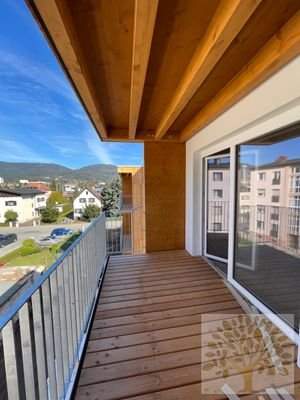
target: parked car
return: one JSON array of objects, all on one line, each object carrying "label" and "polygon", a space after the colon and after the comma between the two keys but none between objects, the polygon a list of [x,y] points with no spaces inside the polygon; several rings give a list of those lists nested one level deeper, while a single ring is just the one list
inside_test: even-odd
[{"label": "parked car", "polygon": [[50,247],[58,242],[57,241],[55,238],[55,237],[48,236],[46,237],[36,241],[37,244],[42,247]]},{"label": "parked car", "polygon": [[1,248],[7,245],[17,241],[17,235],[15,234],[3,234],[5,235],[0,235],[0,248]]},{"label": "parked car", "polygon": [[54,229],[51,233],[51,236],[57,236],[68,235],[73,233],[73,230],[64,228],[58,228]]}]

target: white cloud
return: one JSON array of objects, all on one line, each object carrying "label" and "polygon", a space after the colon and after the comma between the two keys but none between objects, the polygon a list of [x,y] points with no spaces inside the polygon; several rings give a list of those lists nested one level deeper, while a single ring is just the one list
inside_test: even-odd
[{"label": "white cloud", "polygon": [[97,160],[101,163],[108,164],[113,164],[113,158],[110,154],[109,147],[110,147],[108,143],[102,142],[100,140],[96,135],[92,135],[92,133],[86,136],[86,143],[92,155],[94,155]]}]

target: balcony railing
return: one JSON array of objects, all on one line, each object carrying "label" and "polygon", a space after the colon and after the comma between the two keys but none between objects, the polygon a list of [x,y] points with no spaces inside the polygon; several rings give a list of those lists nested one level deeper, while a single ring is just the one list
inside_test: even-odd
[{"label": "balcony railing", "polygon": [[121,210],[119,216],[111,216],[106,213],[106,230],[107,250],[107,254],[111,255],[118,254],[140,254],[145,252],[145,238],[144,215],[144,206],[140,204],[140,206],[126,210],[126,209]]},{"label": "balcony railing", "polygon": [[105,217],[103,214],[93,222],[68,249],[5,313],[0,316],[0,329],[1,333],[0,350],[0,398],[14,400],[33,399],[64,399],[70,397],[84,346],[89,326],[101,284],[106,262],[106,236]]},{"label": "balcony railing", "polygon": [[283,251],[295,254],[300,254],[300,207],[276,207],[269,205],[265,205],[262,213],[262,208],[254,206],[250,206],[246,209],[241,208],[238,213],[238,233],[241,238],[259,243],[275,245]]}]

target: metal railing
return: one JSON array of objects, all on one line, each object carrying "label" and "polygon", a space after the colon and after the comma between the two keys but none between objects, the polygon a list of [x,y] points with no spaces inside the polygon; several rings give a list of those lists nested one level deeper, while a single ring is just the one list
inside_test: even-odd
[{"label": "metal railing", "polygon": [[66,251],[5,313],[0,316],[0,398],[14,400],[33,400],[37,399],[46,400],[66,399],[70,398],[79,364],[83,351],[88,330],[100,287],[106,263],[106,236],[105,218],[104,214],[94,221]]},{"label": "metal railing", "polygon": [[285,252],[300,255],[300,207],[278,207],[267,205],[262,206],[251,206],[240,208],[238,212],[238,235],[243,239],[258,243],[272,245]]},{"label": "metal railing", "polygon": [[106,229],[107,251],[108,255],[125,254],[140,254],[145,252],[145,237],[144,214],[144,206],[140,204],[140,206],[126,210],[121,210],[120,215],[116,217],[106,216]]}]

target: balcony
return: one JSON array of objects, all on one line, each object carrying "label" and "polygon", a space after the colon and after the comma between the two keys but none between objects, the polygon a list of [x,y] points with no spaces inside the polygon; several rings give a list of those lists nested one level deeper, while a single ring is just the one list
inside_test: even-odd
[{"label": "balcony", "polygon": [[[224,321],[237,313],[241,319],[244,312],[221,277],[200,257],[193,257],[183,250],[128,256],[120,255],[107,258],[106,249],[106,226],[103,214],[73,244],[50,269],[35,282],[1,318],[1,399],[66,399],[75,394],[76,399],[122,399],[126,398],[147,399],[199,399],[202,387],[217,388],[220,382],[216,374],[207,379],[202,375],[203,359],[211,329],[219,331]],[[236,375],[231,371],[228,382],[234,382]],[[208,317],[209,321],[202,323]]]}]

